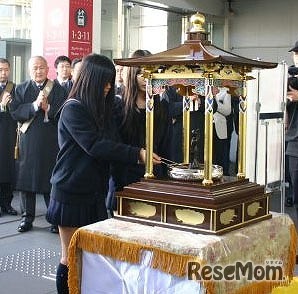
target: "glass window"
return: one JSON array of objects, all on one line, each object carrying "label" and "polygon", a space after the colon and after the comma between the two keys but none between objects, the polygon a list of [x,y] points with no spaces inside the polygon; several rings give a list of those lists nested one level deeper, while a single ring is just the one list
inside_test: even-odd
[{"label": "glass window", "polygon": [[27,73],[27,62],[31,54],[31,42],[30,38],[31,32],[31,0],[9,0],[11,1],[0,0],[0,21],[1,53],[1,57],[7,58],[10,62],[11,66],[11,74],[10,78],[17,83],[21,82],[26,79]]},{"label": "glass window", "polygon": [[[13,15],[13,6],[4,5],[0,4],[0,16],[1,18],[12,17]],[[4,19],[0,20],[3,21],[3,20]]]},{"label": "glass window", "polygon": [[141,11],[140,23],[139,46],[140,48],[148,50],[152,53],[155,53],[167,50],[167,12],[150,8],[142,8]]}]

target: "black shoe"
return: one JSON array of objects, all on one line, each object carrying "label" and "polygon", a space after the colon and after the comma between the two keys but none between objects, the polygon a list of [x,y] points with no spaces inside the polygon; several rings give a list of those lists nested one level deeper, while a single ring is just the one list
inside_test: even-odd
[{"label": "black shoe", "polygon": [[2,212],[10,215],[17,215],[17,211],[11,206],[8,206],[4,207],[0,207],[2,208]]},{"label": "black shoe", "polygon": [[59,234],[59,231],[58,226],[54,225],[51,225],[50,230],[51,233]]},{"label": "black shoe", "polygon": [[17,230],[19,232],[26,232],[31,230],[32,228],[32,223],[24,221],[21,221],[21,222],[18,227]]}]

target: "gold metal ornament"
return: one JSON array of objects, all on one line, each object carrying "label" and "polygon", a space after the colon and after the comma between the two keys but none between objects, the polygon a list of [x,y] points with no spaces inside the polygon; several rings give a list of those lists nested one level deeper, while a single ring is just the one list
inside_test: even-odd
[{"label": "gold metal ornament", "polygon": [[213,141],[213,91],[212,93],[213,87],[213,77],[211,73],[210,73],[206,79],[206,85],[205,108],[205,119],[204,142],[204,179],[202,183],[202,184],[206,186],[211,185],[213,184],[212,175],[212,163]]},{"label": "gold metal ornament", "polygon": [[260,209],[262,208],[260,204],[260,202],[255,202],[251,203],[249,206],[248,204],[247,210],[247,214],[252,217],[256,216],[259,210]]},{"label": "gold metal ornament", "polygon": [[237,178],[242,179],[246,178],[246,144],[247,122],[247,105],[246,96],[247,92],[246,85],[246,77],[244,74],[242,84],[242,93],[239,97],[239,133],[238,131],[239,136],[238,143],[239,143],[238,148],[238,169]]},{"label": "gold metal ornament", "polygon": [[155,216],[157,211],[156,212],[156,208],[154,205],[150,205],[150,204],[138,201],[133,201],[129,202],[129,212],[133,215],[138,217],[149,218]]},{"label": "gold metal ornament", "polygon": [[198,225],[203,223],[205,219],[205,217],[203,213],[190,209],[177,209],[176,211],[175,209],[175,214],[178,221],[184,224],[193,225]]},{"label": "gold metal ornament", "polygon": [[235,213],[235,209],[226,209],[226,210],[220,213],[220,223],[224,225],[227,225],[231,223],[232,222],[233,222],[234,217],[236,217]]},{"label": "gold metal ornament", "polygon": [[147,178],[154,178],[153,169],[153,145],[154,113],[154,101],[153,97],[151,80],[151,76],[148,76],[148,78],[146,78],[146,158],[145,169],[145,173],[144,177]]}]

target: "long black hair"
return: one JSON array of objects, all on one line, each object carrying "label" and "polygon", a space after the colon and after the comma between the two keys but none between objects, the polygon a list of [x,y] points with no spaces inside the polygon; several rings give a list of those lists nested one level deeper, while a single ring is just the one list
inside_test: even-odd
[{"label": "long black hair", "polygon": [[[125,82],[125,88],[123,97],[124,109],[123,114],[122,129],[126,132],[128,137],[132,137],[135,136],[135,132],[138,131],[134,129],[139,127],[135,125],[135,119],[137,108],[138,110],[137,103],[137,99],[139,90],[137,76],[141,71],[141,67],[128,67],[127,69],[124,84]],[[132,53],[131,58],[144,57],[152,54],[147,50],[143,50],[139,49]]]},{"label": "long black hair", "polygon": [[[134,118],[134,111],[136,110],[137,106],[137,99],[139,90],[138,85],[137,75],[142,72],[140,67],[128,67],[127,69],[125,83],[125,88],[123,97],[124,107],[124,113],[123,124],[129,125],[130,127],[133,122]],[[138,49],[131,55],[132,58],[143,57],[151,55],[151,54],[148,50],[144,50]]]},{"label": "long black hair", "polygon": [[[145,147],[146,121],[139,121],[141,110],[138,108],[137,103],[139,89],[137,76],[143,71],[140,67],[128,67],[125,78],[125,91],[122,99],[124,104],[121,128],[122,137],[125,143],[130,144],[136,144],[140,147]],[[168,110],[168,104],[165,100],[161,102],[159,95],[154,95],[154,147],[155,152],[161,152],[159,147],[165,133],[165,130],[168,126],[167,122],[169,117]],[[147,50],[138,49],[130,56],[135,58],[149,56],[152,54]],[[143,109],[144,113],[147,110]]]},{"label": "long black hair", "polygon": [[[110,59],[103,55],[92,53],[83,58],[79,74],[69,94],[69,97],[79,99],[83,105],[85,105],[87,109],[93,118],[98,128],[108,127],[111,120],[112,107],[114,99],[115,77],[116,73],[114,64]],[[110,82],[111,88],[106,97],[104,95],[104,88]]]}]

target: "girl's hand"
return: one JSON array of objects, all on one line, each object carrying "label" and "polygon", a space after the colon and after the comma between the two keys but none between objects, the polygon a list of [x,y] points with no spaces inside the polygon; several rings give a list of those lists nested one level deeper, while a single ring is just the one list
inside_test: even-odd
[{"label": "girl's hand", "polygon": [[[139,155],[139,163],[145,163],[146,161],[146,157],[147,151],[143,148],[141,148]],[[153,153],[153,164],[159,164],[161,163],[161,159],[157,154]]]}]

